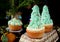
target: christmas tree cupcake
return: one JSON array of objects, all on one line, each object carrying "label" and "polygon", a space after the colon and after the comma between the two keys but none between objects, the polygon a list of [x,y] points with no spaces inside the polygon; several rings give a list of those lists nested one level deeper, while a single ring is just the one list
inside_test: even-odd
[{"label": "christmas tree cupcake", "polygon": [[45,26],[45,32],[50,32],[53,28],[53,22],[51,18],[50,17],[48,7],[45,5],[44,4],[43,11],[41,17],[42,24]]},{"label": "christmas tree cupcake", "polygon": [[17,19],[18,18],[14,18],[8,21],[8,23],[9,29],[13,31],[17,31],[21,29],[22,28],[22,24],[21,20]]},{"label": "christmas tree cupcake", "polygon": [[44,34],[45,30],[45,29],[41,23],[40,17],[39,8],[37,5],[33,5],[35,6],[31,9],[34,11],[32,11],[30,20],[31,20],[26,30],[28,36],[32,38],[42,38]]},{"label": "christmas tree cupcake", "polygon": [[21,20],[21,16],[22,12],[21,13],[18,9],[13,16],[13,18],[12,19],[8,21],[8,26],[11,31],[17,31],[21,29],[22,29],[22,25],[23,25]]}]

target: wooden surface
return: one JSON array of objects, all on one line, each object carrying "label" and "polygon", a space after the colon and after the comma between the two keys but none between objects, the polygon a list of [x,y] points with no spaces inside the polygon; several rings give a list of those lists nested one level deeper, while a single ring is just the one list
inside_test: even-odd
[{"label": "wooden surface", "polygon": [[38,39],[33,39],[28,37],[26,33],[22,35],[19,41],[20,42],[56,42],[59,38],[57,33],[56,30],[54,30],[48,33],[45,33],[43,37],[44,38]]}]

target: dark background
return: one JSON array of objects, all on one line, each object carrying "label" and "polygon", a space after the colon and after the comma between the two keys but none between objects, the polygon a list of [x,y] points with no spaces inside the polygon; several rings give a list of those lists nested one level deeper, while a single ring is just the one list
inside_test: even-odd
[{"label": "dark background", "polygon": [[59,9],[60,5],[59,6],[60,2],[59,0],[49,0],[48,3],[48,4],[50,11],[51,17],[54,21],[54,24],[60,26],[60,11],[59,13],[60,7]]},{"label": "dark background", "polygon": [[[56,25],[60,26],[60,11],[59,2],[60,4],[59,0],[41,0],[40,4],[41,10],[42,12],[42,8],[45,3],[49,8],[49,10],[52,20],[53,18],[54,25]],[[0,0],[0,26],[5,25],[7,25],[7,21],[9,20],[5,19],[6,15],[6,11],[10,8],[9,6],[9,2],[8,1],[10,0]]]}]

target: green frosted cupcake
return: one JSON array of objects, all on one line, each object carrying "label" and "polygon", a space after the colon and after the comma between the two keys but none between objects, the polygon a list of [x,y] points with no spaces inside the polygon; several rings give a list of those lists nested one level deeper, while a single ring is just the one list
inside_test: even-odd
[{"label": "green frosted cupcake", "polygon": [[39,7],[36,5],[34,5],[34,8],[33,6],[31,16],[30,20],[31,20],[26,30],[27,35],[32,38],[42,38],[44,34],[45,29],[41,22],[40,16]]},{"label": "green frosted cupcake", "polygon": [[11,19],[9,22],[8,20],[8,25],[10,30],[16,30],[14,31],[19,30],[22,28],[22,22],[18,19],[15,18]]},{"label": "green frosted cupcake", "polygon": [[47,6],[45,5],[44,4],[43,11],[41,17],[42,24],[45,26],[45,31],[48,32],[52,30],[53,26],[53,21],[50,17],[49,11]]}]

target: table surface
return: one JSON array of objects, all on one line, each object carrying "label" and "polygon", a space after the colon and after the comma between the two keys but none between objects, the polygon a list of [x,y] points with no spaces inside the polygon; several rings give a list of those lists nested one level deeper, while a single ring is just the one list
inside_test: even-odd
[{"label": "table surface", "polygon": [[19,42],[56,42],[59,38],[56,30],[52,30],[51,32],[43,34],[45,35],[40,39],[33,39],[28,37],[27,33],[23,34],[20,39]]}]

